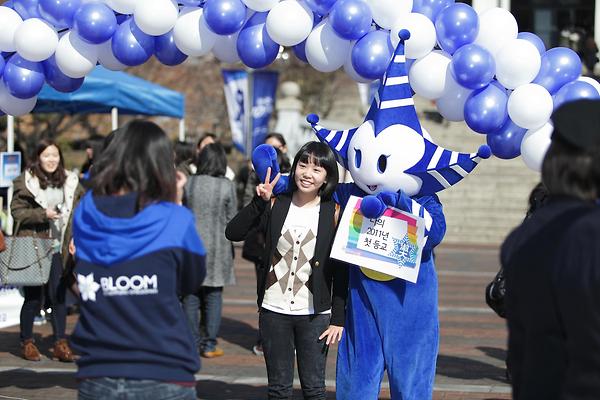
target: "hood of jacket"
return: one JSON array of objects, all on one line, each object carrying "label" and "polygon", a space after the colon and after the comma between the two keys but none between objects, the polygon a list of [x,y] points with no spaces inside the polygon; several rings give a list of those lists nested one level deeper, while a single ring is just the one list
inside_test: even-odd
[{"label": "hood of jacket", "polygon": [[198,236],[188,234],[191,229],[195,230],[193,215],[188,209],[170,202],[161,202],[149,205],[130,218],[111,217],[101,212],[96,206],[92,193],[88,192],[81,200],[74,214],[73,229],[76,251],[76,257],[98,265],[108,266],[140,257],[162,249],[173,248],[182,248],[201,255],[205,254],[202,243],[197,240]]}]

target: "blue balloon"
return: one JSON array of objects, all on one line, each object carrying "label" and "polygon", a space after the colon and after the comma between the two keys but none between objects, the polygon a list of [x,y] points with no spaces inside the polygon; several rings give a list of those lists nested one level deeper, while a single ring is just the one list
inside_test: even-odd
[{"label": "blue balloon", "polygon": [[306,40],[305,40],[300,43],[292,47],[292,49],[294,53],[297,58],[305,63],[308,63],[305,50]]},{"label": "blue balloon", "polygon": [[39,0],[38,10],[40,15],[58,29],[72,28],[73,24],[74,15],[81,5],[81,0]]},{"label": "blue balloon", "polygon": [[600,95],[594,86],[586,82],[580,81],[574,81],[566,84],[557,91],[553,98],[555,110],[562,105],[566,103],[580,99],[599,99]]},{"label": "blue balloon", "polygon": [[154,37],[147,34],[140,30],[134,22],[131,18],[120,25],[113,36],[111,47],[114,55],[123,65],[132,66],[140,65],[147,61],[154,54],[155,41]]},{"label": "blue balloon", "polygon": [[261,68],[270,64],[276,59],[280,46],[269,36],[265,24],[268,12],[257,12],[249,19],[240,31],[236,45],[239,57],[244,64],[252,68]]},{"label": "blue balloon", "polygon": [[24,20],[32,18],[42,18],[38,10],[38,0],[13,0],[12,7],[21,17]]},{"label": "blue balloon", "polygon": [[488,134],[486,140],[493,154],[497,157],[503,159],[512,159],[518,157],[521,153],[520,148],[522,140],[527,131],[527,129],[517,126],[512,120],[508,119],[502,127],[495,131]]},{"label": "blue balloon", "polygon": [[186,60],[188,56],[180,51],[176,46],[173,35],[173,29],[167,33],[160,36],[155,37],[155,56],[162,64],[172,66],[181,64],[182,62]]},{"label": "blue balloon", "polygon": [[472,7],[463,3],[457,3],[447,7],[440,12],[435,21],[438,42],[441,48],[450,54],[452,54],[462,46],[473,42],[477,36],[479,29],[479,22],[478,15]]},{"label": "blue balloon", "polygon": [[12,9],[14,9],[13,0],[9,0],[5,2],[1,5]]},{"label": "blue balloon", "polygon": [[340,37],[350,40],[355,40],[359,39],[365,35],[370,31],[372,19],[372,13],[368,4],[363,0],[338,0],[332,7],[329,15],[329,19],[333,28]]},{"label": "blue balloon", "polygon": [[73,78],[69,77],[62,72],[57,65],[54,54],[52,57],[42,62],[46,83],[59,92],[67,93],[72,92],[80,88],[84,82],[84,78]]},{"label": "blue balloon", "polygon": [[5,66],[5,61],[3,57],[0,57],[0,76],[2,76]]},{"label": "blue balloon", "polygon": [[16,97],[22,99],[28,99],[37,95],[40,91],[44,83],[45,78],[42,64],[38,62],[34,62],[26,60],[16,53],[6,63],[3,73],[3,80],[6,87],[11,94]]},{"label": "blue balloon", "polygon": [[229,35],[238,32],[242,27],[244,23],[246,15],[246,7],[241,0],[207,0],[203,8],[204,10],[204,17],[207,24],[212,31],[220,35]]},{"label": "blue balloon", "polygon": [[312,11],[321,16],[327,15],[334,4],[337,0],[305,0],[305,2],[309,7]]},{"label": "blue balloon", "polygon": [[116,17],[112,9],[102,3],[94,3],[83,4],[75,14],[73,26],[74,31],[85,41],[92,44],[100,44],[110,39],[115,32],[118,26]]},{"label": "blue balloon", "polygon": [[542,86],[548,90],[550,94],[554,94],[564,85],[576,79],[580,76],[582,68],[582,64],[578,55],[571,49],[563,47],[556,47],[545,52],[541,59],[541,65],[539,73],[533,82]]},{"label": "blue balloon", "polygon": [[492,80],[496,72],[495,61],[491,53],[479,45],[473,44],[468,44],[458,49],[454,54],[451,61],[451,71],[456,81],[462,86],[469,89],[480,89],[488,85]]},{"label": "blue balloon", "polygon": [[384,74],[392,56],[394,49],[390,39],[390,35],[387,31],[377,30],[369,33],[357,41],[351,51],[351,62],[356,72],[361,76],[368,79],[380,79]]},{"label": "blue balloon", "polygon": [[441,11],[455,2],[454,0],[414,0],[413,5],[412,12],[422,14],[428,17],[431,21],[435,22],[438,15]]},{"label": "blue balloon", "polygon": [[533,44],[537,49],[542,57],[545,52],[546,52],[546,48],[544,43],[541,38],[534,34],[529,32],[519,32],[517,36],[517,39],[522,39],[527,41]]},{"label": "blue balloon", "polygon": [[205,0],[178,0],[178,4],[180,4],[184,6],[200,6],[200,4]]},{"label": "blue balloon", "polygon": [[508,117],[507,110],[507,105],[508,97],[506,91],[500,84],[493,82],[484,88],[476,90],[467,98],[464,108],[464,113],[465,121],[470,128],[476,132],[484,134],[498,130],[506,121]]}]

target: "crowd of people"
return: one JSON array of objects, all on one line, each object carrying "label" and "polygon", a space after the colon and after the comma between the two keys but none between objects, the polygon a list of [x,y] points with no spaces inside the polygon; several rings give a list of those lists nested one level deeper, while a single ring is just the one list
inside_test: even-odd
[{"label": "crowd of people", "polygon": [[[304,399],[325,399],[325,369],[328,345],[342,340],[348,307],[348,266],[329,257],[341,211],[334,195],[339,179],[335,155],[325,143],[307,142],[289,163],[284,136],[270,133],[264,141],[274,147],[281,173],[289,174],[286,192],[273,193],[281,174],[270,173],[262,180],[249,168],[241,191],[229,168],[224,147],[214,135],[204,135],[194,147],[172,144],[163,129],[151,122],[135,119],[110,135],[95,149],[81,178],[66,169],[60,147],[53,141],[41,140],[31,163],[15,181],[11,210],[16,225],[15,235],[51,238],[54,242],[50,278],[44,286],[25,287],[20,323],[21,354],[28,361],[40,361],[40,352],[33,339],[33,322],[46,297],[50,304],[54,341],[51,356],[65,362],[78,361],[79,399],[115,399],[125,392],[136,398],[196,399],[194,374],[200,369],[200,357],[211,358],[225,354],[218,344],[224,286],[235,285],[233,241],[245,241],[243,256],[255,264],[260,333],[253,351],[265,357],[269,399],[291,399],[296,362]],[[509,334],[507,367],[515,399],[591,399],[600,395],[600,309],[598,260],[600,176],[600,101],[588,100],[565,104],[553,114],[554,134],[542,168],[542,182],[532,193],[527,219],[509,235],[501,248],[502,292],[488,292],[488,301],[507,321]],[[69,342],[66,335],[66,293],[70,290],[78,295],[80,316]]]}]

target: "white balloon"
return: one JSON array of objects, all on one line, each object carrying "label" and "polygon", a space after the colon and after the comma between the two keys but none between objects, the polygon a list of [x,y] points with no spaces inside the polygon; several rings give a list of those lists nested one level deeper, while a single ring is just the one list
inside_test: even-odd
[{"label": "white balloon", "polygon": [[450,121],[464,121],[464,106],[467,99],[473,90],[465,88],[456,82],[451,73],[452,66],[450,65],[446,73],[447,73],[444,91],[443,95],[436,100],[436,105],[439,112],[444,118]]},{"label": "white balloon", "polygon": [[173,0],[155,0],[151,1],[146,1],[137,3],[133,16],[136,25],[146,34],[154,36],[160,36],[170,31],[174,26],[177,20],[179,10],[177,2]]},{"label": "white balloon", "polygon": [[93,70],[98,60],[98,46],[87,43],[77,36],[73,31],[69,31],[61,38],[57,47],[55,55],[57,64],[60,70],[66,75],[72,78],[80,78],[84,77]]},{"label": "white balloon", "polygon": [[202,8],[191,7],[187,7],[182,9],[173,29],[173,36],[177,47],[185,54],[189,56],[201,56],[210,52],[215,44],[218,35],[211,31],[206,22],[204,17]]},{"label": "white balloon", "polygon": [[17,28],[24,22],[17,12],[10,8],[4,6],[0,6],[0,26],[2,27],[0,30],[0,51],[11,52],[17,51],[14,42],[14,36]]},{"label": "white balloon", "polygon": [[121,63],[114,55],[112,48],[112,38],[107,41],[97,46],[98,54],[98,61],[101,65],[110,70],[117,71],[123,70],[128,67]]},{"label": "white balloon", "polygon": [[532,82],[538,74],[541,64],[541,57],[536,47],[531,43],[522,39],[514,39],[507,42],[497,54],[495,58],[496,64],[496,77],[499,82],[508,89],[514,89],[522,85]]},{"label": "white balloon", "polygon": [[5,86],[3,82],[0,81],[0,108],[5,114],[15,116],[19,116],[27,114],[31,112],[35,106],[37,100],[37,96],[27,99],[22,99],[12,96],[8,90]]},{"label": "white balloon", "polygon": [[419,59],[414,62],[409,71],[409,81],[412,88],[417,94],[427,99],[434,100],[440,98],[444,93],[446,86],[446,81],[449,75],[448,70],[451,59],[450,55],[440,50],[434,50],[424,57]]},{"label": "white balloon", "polygon": [[31,18],[20,24],[14,34],[14,42],[17,52],[24,58],[30,61],[37,62],[48,59],[56,50],[58,43],[58,35],[56,30],[47,22],[41,19],[35,18]]},{"label": "white balloon", "polygon": [[410,37],[405,43],[405,57],[412,59],[418,59],[430,53],[436,44],[436,32],[434,24],[425,15],[418,13],[410,13],[397,20],[392,27],[390,34],[393,47],[396,48],[400,40],[398,34],[401,29],[407,29],[410,33]]},{"label": "white balloon", "polygon": [[600,83],[594,79],[590,77],[587,77],[581,76],[576,80],[581,81],[587,83],[593,86],[598,92],[600,95]]},{"label": "white balloon", "polygon": [[216,40],[215,44],[212,49],[212,51],[216,58],[223,62],[228,63],[235,63],[241,60],[240,59],[237,50],[237,40],[239,35],[239,31],[234,34],[230,35],[219,35]]},{"label": "white balloon", "polygon": [[273,8],[279,1],[280,0],[242,0],[243,3],[250,9],[255,11],[262,12],[267,11]]},{"label": "white balloon", "polygon": [[343,66],[344,71],[355,81],[359,83],[370,83],[373,81],[358,74],[352,64],[352,49],[357,41],[352,41],[350,48],[348,52],[347,58]]},{"label": "white balloon", "polygon": [[283,46],[293,46],[305,40],[311,32],[313,25],[313,13],[305,3],[294,0],[285,0],[275,5],[269,12],[266,21],[266,28],[269,35],[275,42]]},{"label": "white balloon", "polygon": [[507,108],[509,116],[514,123],[523,128],[528,129],[538,129],[546,123],[552,114],[553,108],[553,102],[552,97],[548,91],[540,85],[531,83],[517,87],[510,95],[508,101]]},{"label": "white balloon", "polygon": [[508,10],[501,8],[492,8],[483,12],[479,17],[479,31],[474,43],[481,46],[490,52],[494,56],[509,41],[517,38],[518,32],[518,26],[515,18]]},{"label": "white balloon", "polygon": [[551,143],[551,135],[553,131],[553,126],[551,122],[547,122],[544,126],[535,130],[528,130],[525,134],[521,143],[521,156],[525,164],[531,169],[538,172],[541,172],[542,163],[545,155]]},{"label": "white balloon", "polygon": [[413,0],[367,0],[372,12],[373,19],[381,28],[390,30],[398,20],[404,18],[411,12],[413,4]]},{"label": "white balloon", "polygon": [[329,22],[328,17],[317,25],[312,31],[306,40],[305,51],[309,64],[319,71],[324,72],[332,72],[344,65],[351,47],[351,42],[342,38],[337,35]]},{"label": "white balloon", "polygon": [[[122,14],[132,14],[134,11],[138,0],[104,0],[104,4],[105,3],[115,11]],[[140,3],[146,4],[151,3],[156,0],[148,1],[139,0]]]}]

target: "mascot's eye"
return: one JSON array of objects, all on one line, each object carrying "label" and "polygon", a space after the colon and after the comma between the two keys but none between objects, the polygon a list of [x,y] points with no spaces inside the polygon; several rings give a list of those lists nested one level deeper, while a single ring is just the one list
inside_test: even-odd
[{"label": "mascot's eye", "polygon": [[354,148],[355,152],[355,166],[357,169],[360,168],[362,159],[362,155],[361,150],[355,149]]},{"label": "mascot's eye", "polygon": [[381,155],[378,159],[378,169],[379,173],[384,173],[387,167],[387,156],[383,155]]}]

